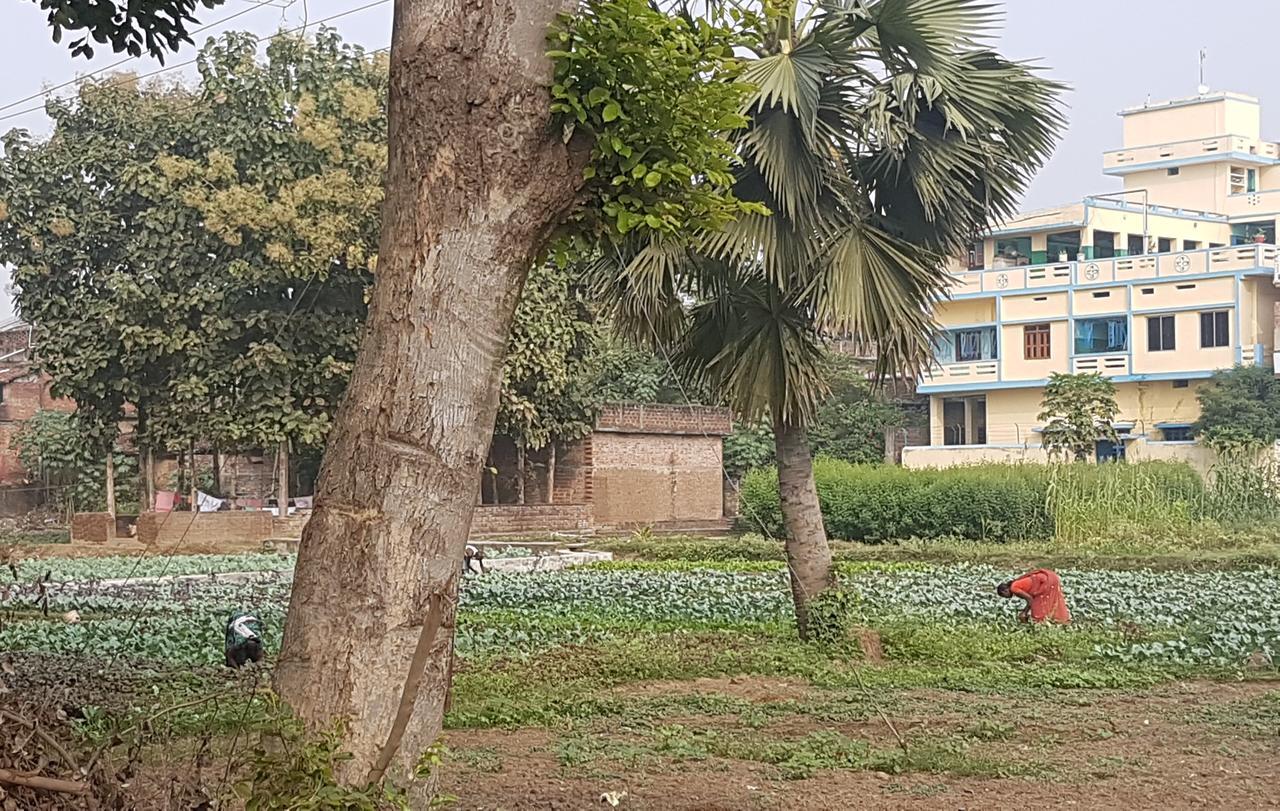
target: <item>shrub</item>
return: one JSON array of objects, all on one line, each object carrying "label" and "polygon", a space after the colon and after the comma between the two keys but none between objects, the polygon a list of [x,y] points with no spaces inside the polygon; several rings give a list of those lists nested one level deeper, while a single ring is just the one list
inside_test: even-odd
[{"label": "shrub", "polygon": [[[1121,527],[1184,528],[1211,516],[1211,501],[1199,476],[1186,464],[1156,462],[1126,465],[990,465],[938,470],[919,470],[818,459],[815,463],[815,478],[828,534],[837,539],[875,542],[909,538],[934,539],[946,537],[999,542],[1103,533]],[[756,531],[762,524],[772,535],[784,536],[775,469],[761,469],[748,474],[741,485],[741,528]]]}]

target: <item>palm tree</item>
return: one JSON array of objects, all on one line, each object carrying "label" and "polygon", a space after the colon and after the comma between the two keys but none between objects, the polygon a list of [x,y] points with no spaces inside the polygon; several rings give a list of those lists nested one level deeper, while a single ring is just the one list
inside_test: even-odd
[{"label": "palm tree", "polygon": [[754,88],[738,143],[741,160],[734,191],[740,199],[762,203],[770,214],[746,214],[720,231],[630,245],[596,265],[597,282],[616,305],[615,318],[670,348],[684,377],[717,392],[744,417],[772,420],[792,587],[800,635],[808,637],[810,601],[836,584],[814,482],[807,424],[827,390],[818,366],[828,338],[838,334],[878,345],[877,376],[917,373],[929,361],[934,330],[930,307],[946,295],[948,257],[958,255],[988,221],[1010,215],[1029,178],[1049,155],[1062,124],[1057,85],[983,47],[980,40],[995,20],[985,5],[974,0],[831,0],[803,8],[789,0],[758,11],[712,5],[712,15],[732,13],[752,54],[741,77]]}]

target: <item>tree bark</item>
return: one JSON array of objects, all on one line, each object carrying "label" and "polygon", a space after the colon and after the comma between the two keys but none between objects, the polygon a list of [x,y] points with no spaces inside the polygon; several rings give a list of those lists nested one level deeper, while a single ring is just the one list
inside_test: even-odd
[{"label": "tree bark", "polygon": [[285,518],[288,514],[288,508],[290,488],[290,475],[289,444],[287,439],[282,441],[278,447],[276,460],[277,464],[277,495],[278,517]]},{"label": "tree bark", "polygon": [[517,487],[517,505],[523,505],[526,503],[526,483],[527,477],[526,462],[527,456],[525,447],[522,442],[517,442],[516,448],[517,452],[517,466],[518,470]]},{"label": "tree bark", "polygon": [[774,430],[779,482],[780,505],[787,533],[786,550],[798,630],[802,639],[809,636],[808,610],[811,600],[836,585],[832,557],[821,513],[813,472],[813,463],[807,432],[803,427],[790,426],[775,420]]},{"label": "tree bark", "polygon": [[[314,511],[303,535],[274,686],[312,731],[345,721],[344,749],[353,756],[340,767],[339,779],[357,785],[381,779],[384,752],[393,755],[384,776],[410,788],[413,806],[425,808],[435,781],[412,782],[413,765],[440,736],[456,613],[458,581],[481,469],[493,432],[504,352],[519,291],[537,252],[577,202],[589,145],[564,141],[549,114],[550,61],[545,57],[547,29],[557,13],[573,8],[572,0],[396,0],[390,65],[389,158],[378,265],[366,334],[322,464]],[[441,612],[438,634],[431,618]]]},{"label": "tree bark", "polygon": [[554,492],[557,455],[556,443],[553,439],[549,444],[547,473],[546,478],[546,503],[551,504],[555,503]]},{"label": "tree bark", "polygon": [[155,510],[155,468],[153,448],[148,444],[145,449],[142,464],[142,470],[145,511]]},{"label": "tree bark", "polygon": [[199,487],[197,469],[195,441],[191,440],[189,444],[189,494],[192,512],[199,512],[199,505],[198,489]]},{"label": "tree bark", "polygon": [[116,515],[115,480],[114,461],[114,446],[108,449],[105,465],[105,484],[106,510],[113,519]]}]

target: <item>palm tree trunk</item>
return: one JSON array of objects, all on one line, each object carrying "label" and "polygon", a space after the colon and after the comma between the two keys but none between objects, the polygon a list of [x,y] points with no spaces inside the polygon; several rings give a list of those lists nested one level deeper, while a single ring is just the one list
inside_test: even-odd
[{"label": "palm tree trunk", "polygon": [[812,457],[807,432],[803,427],[789,426],[775,420],[774,429],[778,469],[780,504],[787,535],[786,550],[797,623],[801,638],[809,638],[808,607],[813,599],[835,585],[832,557],[821,513],[813,472]]},{"label": "palm tree trunk", "polygon": [[537,253],[578,199],[588,149],[550,125],[546,31],[558,13],[575,7],[570,0],[396,0],[390,61],[389,158],[377,270],[366,330],[346,394],[326,446],[313,512],[301,542],[282,647],[274,677],[276,690],[313,732],[344,723],[339,780],[362,785],[385,777],[411,787],[412,808],[426,808],[436,781],[412,776],[417,759],[441,734],[461,567],[481,466],[493,435],[505,348],[518,295]]}]

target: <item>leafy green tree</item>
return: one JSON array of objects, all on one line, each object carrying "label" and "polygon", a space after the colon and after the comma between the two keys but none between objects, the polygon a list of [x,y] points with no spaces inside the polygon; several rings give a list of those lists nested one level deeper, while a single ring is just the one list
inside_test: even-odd
[{"label": "leafy green tree", "polygon": [[[25,422],[13,438],[11,444],[32,482],[39,482],[50,488],[53,500],[60,507],[78,510],[102,510],[107,504],[105,473],[96,443],[83,428],[76,414],[53,410],[41,410]],[[120,503],[128,508],[136,491],[135,468],[131,458],[115,449],[115,485]]]},{"label": "leafy green tree", "polygon": [[20,129],[8,133],[0,166],[0,261],[13,265],[17,310],[33,326],[37,368],[52,377],[53,393],[76,401],[79,428],[111,465],[107,449],[116,439],[126,403],[136,405],[140,444],[146,448],[155,443],[150,416],[166,397],[165,382],[177,357],[200,344],[200,312],[207,312],[209,301],[188,264],[179,261],[187,235],[197,230],[196,218],[181,205],[155,206],[149,196],[157,178],[156,159],[165,152],[191,145],[193,129],[187,112],[194,98],[182,88],[143,87],[126,75],[83,85],[75,98],[51,100],[46,108],[54,123],[51,137],[39,142]]},{"label": "leafy green tree", "polygon": [[1119,441],[1113,424],[1118,412],[1115,396],[1115,386],[1110,380],[1097,373],[1081,374],[1053,373],[1045,387],[1041,412],[1037,418],[1043,423],[1042,443],[1051,455],[1062,455],[1078,461],[1087,461],[1093,453],[1099,440]]},{"label": "leafy green tree", "polygon": [[315,447],[323,444],[354,364],[376,253],[379,208],[385,171],[386,62],[342,41],[332,29],[322,29],[312,41],[282,36],[268,43],[265,60],[256,59],[257,39],[236,33],[208,45],[199,56],[201,102],[188,112],[198,137],[191,149],[162,156],[156,161],[164,180],[156,185],[156,205],[178,198],[202,226],[202,238],[186,241],[185,266],[199,268],[206,293],[218,305],[200,316],[201,345],[190,347],[172,381],[169,405],[160,415],[171,441],[216,440],[223,448],[278,447],[280,460],[280,499],[287,500],[289,447]]},{"label": "leafy green tree", "polygon": [[1011,214],[1028,179],[1048,156],[1061,125],[1056,85],[978,45],[991,20],[984,5],[969,0],[918,3],[881,1],[802,7],[796,3],[724,6],[739,27],[742,46],[754,53],[740,79],[756,88],[747,105],[749,124],[736,137],[743,164],[735,171],[737,199],[766,206],[770,216],[749,211],[719,230],[633,241],[619,263],[610,255],[600,266],[601,296],[617,299],[616,313],[634,332],[675,348],[683,375],[710,387],[747,420],[767,419],[773,427],[793,593],[801,634],[807,634],[807,604],[835,586],[835,575],[814,485],[809,430],[828,392],[821,369],[825,339],[834,333],[877,344],[881,373],[916,370],[928,358],[933,328],[929,312],[948,284],[944,265],[990,220]]},{"label": "leafy green tree", "polygon": [[1202,414],[1195,428],[1197,434],[1204,442],[1220,449],[1235,447],[1253,449],[1269,446],[1280,439],[1280,382],[1269,367],[1255,366],[1238,366],[1231,369],[1217,372],[1197,393]]},{"label": "leafy green tree", "polygon": [[578,439],[591,431],[601,403],[594,383],[599,369],[600,332],[574,268],[545,262],[534,268],[525,284],[515,313],[505,363],[494,434],[511,438],[516,447],[519,461],[518,500],[523,504],[527,472],[525,464],[527,452],[551,446],[553,469],[555,442]]}]

